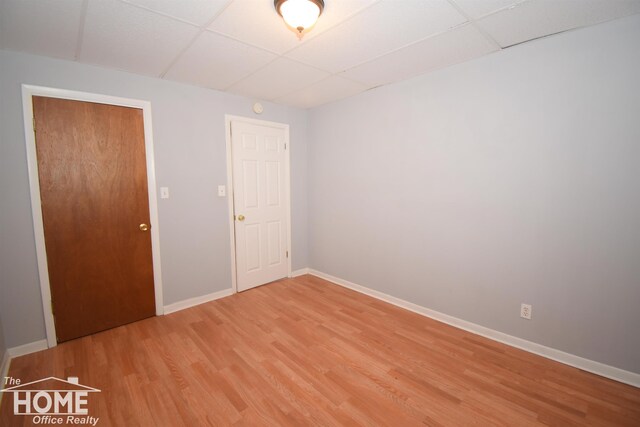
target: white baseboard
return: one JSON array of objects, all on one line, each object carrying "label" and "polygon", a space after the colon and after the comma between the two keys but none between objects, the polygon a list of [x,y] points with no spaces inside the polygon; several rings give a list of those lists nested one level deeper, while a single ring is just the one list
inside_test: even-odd
[{"label": "white baseboard", "polygon": [[41,340],[8,349],[7,352],[10,359],[32,353],[39,351],[49,349],[48,344],[46,339]]},{"label": "white baseboard", "polygon": [[628,371],[587,359],[552,348],[522,339],[451,316],[423,307],[389,295],[339,278],[308,268],[308,273],[336,284],[370,296],[408,310],[467,331],[550,359],[568,365],[611,379],[640,388],[640,374]]},{"label": "white baseboard", "polygon": [[292,278],[311,273],[309,268],[303,268],[294,271],[293,270],[290,277]]},{"label": "white baseboard", "polygon": [[[8,373],[10,365],[11,358],[9,355],[9,350],[6,350],[3,355],[2,360],[2,362],[0,366],[0,379],[3,380],[8,376]],[[2,388],[3,384],[0,384],[0,388]]]},{"label": "white baseboard", "polygon": [[189,308],[198,305],[211,301],[226,297],[231,295],[234,293],[232,288],[231,288],[205,295],[184,300],[168,305],[164,306],[164,313],[165,315]]},{"label": "white baseboard", "polygon": [[[164,314],[168,314],[211,301],[225,297],[233,294],[233,290],[231,288],[205,295],[198,297],[192,298],[168,305],[164,307]],[[6,375],[4,370],[8,368],[11,359],[17,357],[43,350],[48,349],[48,344],[46,339],[7,349],[2,361],[2,378]]]},{"label": "white baseboard", "polygon": [[[38,341],[7,349],[4,353],[0,367],[0,379],[3,379],[8,376],[9,368],[13,358],[40,351],[48,348],[47,340],[43,339]],[[0,403],[3,396],[6,393],[0,393]],[[0,387],[0,389],[4,387],[4,382]]]},{"label": "white baseboard", "polygon": [[[0,389],[2,389],[6,387],[4,380],[7,376],[8,378],[8,373],[10,365],[10,360],[9,351],[5,349],[0,367],[0,380],[2,380],[2,383],[0,385]],[[0,393],[0,404],[2,403],[2,399],[5,393]]]}]

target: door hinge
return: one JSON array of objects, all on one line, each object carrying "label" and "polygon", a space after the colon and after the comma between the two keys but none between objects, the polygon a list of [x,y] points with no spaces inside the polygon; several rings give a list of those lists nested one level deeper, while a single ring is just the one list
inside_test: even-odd
[{"label": "door hinge", "polygon": [[53,316],[54,315],[55,317],[54,305],[52,299],[50,302],[51,306],[51,311]]},{"label": "door hinge", "polygon": [[36,125],[35,117],[36,116],[32,117],[33,130],[35,134],[36,131]]},{"label": "door hinge", "polygon": [[284,150],[287,150],[287,145],[285,142],[284,146]]},{"label": "door hinge", "polygon": [[289,256],[289,252],[287,250],[286,252],[286,258],[290,257]]}]

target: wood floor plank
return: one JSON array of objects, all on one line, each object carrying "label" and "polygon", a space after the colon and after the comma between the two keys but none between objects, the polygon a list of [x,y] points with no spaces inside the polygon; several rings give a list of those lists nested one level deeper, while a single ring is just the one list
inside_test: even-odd
[{"label": "wood floor plank", "polygon": [[[100,418],[98,426],[291,426],[308,425],[331,426],[449,426],[472,425],[530,426],[539,425],[640,426],[640,389],[609,380],[467,332],[307,275],[283,280],[165,316],[156,317],[62,344],[55,348],[13,359],[9,375],[27,382],[51,376],[62,378],[77,376],[82,383],[102,390],[89,397],[89,415]],[[5,395],[0,406],[0,426],[31,426],[31,416],[13,416],[12,395]]]}]

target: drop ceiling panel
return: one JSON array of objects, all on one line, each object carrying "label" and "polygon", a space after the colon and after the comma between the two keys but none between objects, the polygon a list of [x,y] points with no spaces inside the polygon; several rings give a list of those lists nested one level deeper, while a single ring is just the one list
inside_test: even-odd
[{"label": "drop ceiling panel", "polygon": [[352,16],[373,4],[379,0],[341,0],[337,1],[331,0],[326,0],[324,9],[320,19],[317,22],[313,28],[303,37],[303,42],[310,40],[323,32],[344,21],[348,18]]},{"label": "drop ceiling panel", "polygon": [[276,12],[272,1],[234,0],[214,21],[208,28],[213,31],[230,36],[238,40],[278,53],[286,51],[297,45],[299,41],[293,31],[287,28],[280,17]]},{"label": "drop ceiling panel", "polygon": [[276,55],[211,32],[204,31],[172,67],[166,75],[167,78],[190,83],[206,87],[222,90],[278,57]]},{"label": "drop ceiling panel", "polygon": [[354,80],[362,82],[370,86],[377,86],[402,80],[474,58],[499,50],[497,46],[489,41],[472,25],[466,25],[428,39],[347,71],[343,75]]},{"label": "drop ceiling panel", "polygon": [[640,12],[640,0],[528,0],[513,7],[478,20],[478,24],[486,31],[503,47],[509,46],[529,40],[575,28],[594,24],[616,18]]},{"label": "drop ceiling panel", "polygon": [[452,0],[456,4],[471,18],[477,18],[499,10],[526,0]]},{"label": "drop ceiling panel", "polygon": [[81,61],[148,75],[159,76],[188,44],[198,32],[197,27],[114,0],[89,1],[87,12],[83,40],[79,59]]},{"label": "drop ceiling panel", "polygon": [[297,107],[306,109],[351,96],[366,90],[368,86],[337,76],[329,76],[329,77],[301,90],[276,100],[278,102]]},{"label": "drop ceiling panel", "polygon": [[143,7],[201,26],[207,23],[231,1],[229,0],[123,0],[123,1]]},{"label": "drop ceiling panel", "polygon": [[271,51],[280,54],[305,43],[325,30],[335,25],[375,2],[377,0],[343,0],[335,1],[329,0],[325,2],[325,8],[320,19],[314,27],[306,34],[302,40],[298,39],[295,31],[287,27],[276,11],[272,0],[234,0],[208,28],[213,31],[230,36],[236,39]]},{"label": "drop ceiling panel", "polygon": [[267,100],[271,100],[279,98],[306,87],[328,76],[328,73],[310,67],[285,58],[279,58],[265,67],[250,76],[231,86],[228,90],[231,92],[255,98]]},{"label": "drop ceiling panel", "polygon": [[13,0],[0,2],[0,48],[33,53],[68,59],[74,59],[77,45],[77,39],[80,27],[82,11],[82,0]]},{"label": "drop ceiling panel", "polygon": [[496,49],[575,28],[594,24],[640,12],[640,0],[326,0],[324,13],[314,28],[300,41],[277,14],[271,0],[0,0],[0,48],[64,58],[147,75],[151,75],[278,102],[308,108],[357,93],[367,88],[398,81],[492,52]]},{"label": "drop ceiling panel", "polygon": [[366,9],[352,18],[316,37],[286,55],[286,56],[317,67],[334,72],[342,71],[426,37],[439,33],[462,23],[466,20],[447,0],[406,0],[400,1],[384,0]]}]

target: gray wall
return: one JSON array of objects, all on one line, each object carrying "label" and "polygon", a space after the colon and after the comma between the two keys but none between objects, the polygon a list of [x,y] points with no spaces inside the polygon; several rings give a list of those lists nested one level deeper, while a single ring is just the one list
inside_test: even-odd
[{"label": "gray wall", "polygon": [[[0,364],[1,364],[4,357],[4,355],[7,349],[7,347],[5,343],[3,326],[1,312],[0,314]],[[0,385],[0,388],[4,386],[5,385]]]},{"label": "gray wall", "polygon": [[[640,371],[640,177],[640,15],[622,20],[546,38],[395,85],[383,87],[337,103],[311,110],[309,156],[309,217],[310,267],[318,270],[505,333],[634,372]],[[533,304],[533,321],[518,317],[521,302]]]},{"label": "gray wall", "polygon": [[307,267],[306,135],[307,115],[305,111],[266,103],[263,115],[255,116],[251,111],[252,100],[201,88],[105,69],[30,55],[0,51],[0,151],[0,207],[0,311],[3,315],[5,341],[9,348],[45,338],[45,334],[32,224],[22,113],[21,87],[23,83],[149,100],[152,106],[157,185],[170,187],[171,199],[159,201],[160,241],[165,305],[229,288],[231,278],[227,198],[217,198],[217,185],[227,183],[224,114],[232,114],[291,124],[293,264],[294,269]]},{"label": "gray wall", "polygon": [[[306,112],[270,104],[260,118],[291,124],[292,152],[293,268],[310,267],[503,332],[635,372],[640,372],[640,344],[636,333],[640,320],[640,174],[640,79],[640,20],[638,16],[547,38],[396,85],[380,88],[347,100]],[[216,185],[225,182],[224,114],[251,116],[249,99],[180,84],[58,60],[0,51],[0,309],[7,348],[45,338],[32,228],[19,84],[24,83],[150,100],[153,108],[157,185],[171,187],[171,200],[159,200],[165,305],[230,287],[230,270],[226,199],[216,198]],[[520,302],[533,303],[533,321],[524,321],[518,317]]]}]

